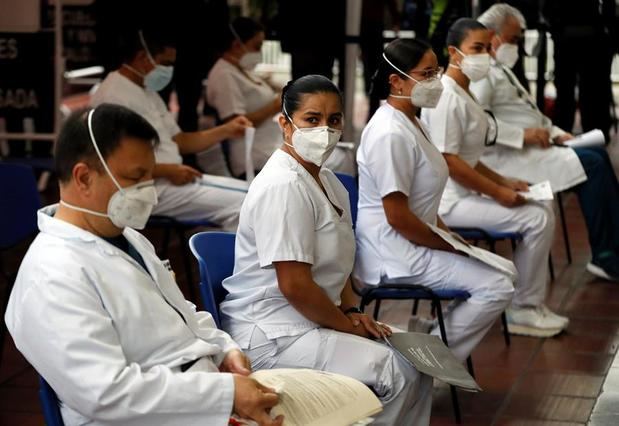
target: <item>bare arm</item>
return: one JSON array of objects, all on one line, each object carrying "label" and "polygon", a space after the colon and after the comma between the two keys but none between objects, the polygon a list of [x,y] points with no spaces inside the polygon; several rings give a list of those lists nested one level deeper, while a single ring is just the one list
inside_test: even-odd
[{"label": "bare arm", "polygon": [[407,196],[401,192],[394,192],[384,197],[382,201],[384,210],[389,224],[399,233],[408,240],[416,244],[438,250],[454,252],[453,247],[447,243],[430,229],[427,224],[422,221],[409,209]]},{"label": "bare arm", "polygon": [[[275,98],[274,97],[273,101],[261,108],[252,112],[245,114],[245,117],[255,125],[253,126],[258,126],[268,119],[270,119],[281,110],[281,100],[279,96]],[[227,122],[238,116],[234,115],[224,120]]]},{"label": "bare arm", "polygon": [[246,128],[252,126],[252,122],[243,116],[239,116],[224,124],[211,129],[193,132],[182,132],[174,136],[174,141],[178,144],[180,152],[183,154],[197,153],[205,150],[229,138],[237,138],[243,136]]},{"label": "bare arm", "polygon": [[[475,169],[471,167],[457,155],[453,154],[444,154],[444,156],[449,168],[450,177],[463,186],[474,191],[488,196],[494,199],[501,204],[508,207],[512,207],[524,204],[526,200],[511,188],[503,185],[504,181],[497,182]],[[481,168],[483,172],[489,172],[493,173],[495,177],[503,178],[490,170],[482,164]]]}]

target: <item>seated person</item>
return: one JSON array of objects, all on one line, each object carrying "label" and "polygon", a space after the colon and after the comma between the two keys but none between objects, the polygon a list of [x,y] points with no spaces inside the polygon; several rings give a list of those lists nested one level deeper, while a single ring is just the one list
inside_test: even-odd
[{"label": "seated person", "polygon": [[[217,112],[220,119],[226,122],[242,115],[251,121],[256,128],[252,153],[253,165],[257,172],[263,167],[271,155],[281,144],[281,131],[274,117],[281,110],[281,100],[280,91],[272,86],[269,81],[262,78],[253,72],[255,67],[262,61],[261,49],[265,36],[264,30],[260,24],[249,18],[241,17],[234,20],[230,25],[227,47],[222,56],[215,64],[209,73],[207,87],[207,101]],[[228,141],[231,172],[234,176],[245,178],[245,149],[244,138],[236,138]]]},{"label": "seated person", "polygon": [[[363,131],[357,157],[359,168],[359,206],[356,230],[358,249],[354,277],[366,285],[393,284],[419,284],[434,289],[452,288],[468,291],[472,297],[457,305],[445,318],[446,332],[450,348],[458,359],[464,362],[511,300],[513,289],[512,277],[458,252],[430,229],[428,224],[435,225],[447,230],[437,213],[439,204],[448,175],[448,169],[440,153],[430,142],[427,131],[415,116],[420,108],[434,108],[442,90],[439,79],[440,71],[436,56],[428,44],[419,40],[395,40],[386,46],[373,82],[374,95],[386,100],[370,120]],[[439,328],[435,327],[432,333],[440,336]]]},{"label": "seated person", "polygon": [[101,105],[96,109],[72,115],[65,124],[54,147],[56,170],[60,184],[60,204],[41,209],[37,215],[40,231],[21,264],[4,319],[18,349],[56,392],[61,402],[61,413],[65,425],[227,425],[232,413],[258,421],[262,425],[280,425],[281,419],[271,421],[268,411],[279,400],[274,393],[246,376],[250,373],[248,360],[229,336],[216,328],[210,313],[196,311],[194,306],[184,299],[166,262],[159,259],[148,240],[132,228],[142,229],[158,199],[152,181],[154,165],[153,143],[157,138],[157,132],[140,116],[121,106]]},{"label": "seated person", "polygon": [[[282,143],[281,130],[278,123],[272,119],[281,110],[281,89],[273,86],[267,79],[263,79],[254,72],[255,67],[262,61],[261,49],[265,38],[264,30],[260,24],[249,18],[239,17],[230,24],[227,48],[220,59],[215,64],[208,75],[207,94],[207,101],[217,112],[221,120],[228,121],[240,115],[244,115],[256,126],[256,130],[252,154],[253,165],[256,172],[260,171],[270,157]],[[246,170],[244,137],[229,140],[229,159],[232,175],[244,179]],[[353,152],[349,149],[337,147],[325,165],[332,170],[355,175]]]},{"label": "seated person", "polygon": [[159,200],[153,211],[153,215],[163,215],[182,220],[208,220],[231,232],[236,230],[240,208],[246,192],[245,182],[225,177],[206,175],[182,163],[181,154],[198,153],[223,140],[243,136],[246,127],[252,124],[244,117],[240,116],[226,124],[209,130],[194,132],[182,132],[157,92],[166,86],[171,79],[176,53],[173,43],[166,39],[161,31],[140,31],[135,36],[134,43],[129,46],[126,60],[120,68],[107,76],[93,95],[91,102],[93,106],[105,103],[119,104],[133,110],[149,122],[157,131],[160,143],[155,151],[156,163],[153,174]]},{"label": "seated person", "polygon": [[428,425],[432,394],[432,379],[420,373],[386,345],[370,340],[392,331],[358,310],[350,279],[355,255],[355,245],[348,194],[334,173],[322,166],[340,138],[343,118],[341,94],[333,83],[324,76],[309,75],[288,83],[282,93],[283,113],[279,120],[284,133],[284,144],[272,156],[252,184],[242,208],[235,249],[235,274],[222,282],[229,294],[221,305],[222,323],[248,355],[255,369],[285,368],[310,368],[350,376],[371,387],[383,404],[384,410],[376,416],[375,425]]},{"label": "seated person", "polygon": [[517,44],[526,26],[524,18],[518,10],[506,4],[496,4],[489,9],[477,19],[492,31],[490,53],[492,58],[488,76],[470,85],[470,89],[483,108],[491,110],[498,122],[498,134],[496,145],[487,147],[482,158],[484,163],[501,173],[534,183],[549,180],[554,191],[575,190],[588,230],[592,259],[586,270],[599,277],[619,282],[619,186],[607,152],[604,148],[568,148],[564,146],[556,146],[571,138],[570,134],[553,125],[550,119],[539,110],[535,102],[510,69],[517,60]]},{"label": "seated person", "polygon": [[551,203],[529,203],[516,191],[528,191],[528,183],[502,176],[488,168],[480,159],[486,145],[494,141],[489,116],[470,93],[469,88],[470,81],[482,78],[487,74],[490,60],[487,52],[490,41],[490,33],[481,23],[469,18],[461,18],[450,27],[446,40],[449,56],[449,65],[442,79],[444,90],[435,109],[422,111],[422,119],[432,134],[432,141],[443,154],[448,166],[450,177],[441,201],[439,212],[447,225],[454,227],[471,227],[503,232],[518,232],[524,237],[514,250],[514,263],[519,274],[511,306],[507,311],[508,328],[511,333],[542,337],[549,337],[560,333],[569,323],[568,319],[553,313],[544,304],[549,274],[548,257],[554,237],[555,223]]}]

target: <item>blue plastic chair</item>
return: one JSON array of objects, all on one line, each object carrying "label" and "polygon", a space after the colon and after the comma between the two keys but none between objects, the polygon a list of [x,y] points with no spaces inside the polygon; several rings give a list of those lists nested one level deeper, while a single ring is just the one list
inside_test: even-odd
[{"label": "blue plastic chair", "polygon": [[340,173],[335,173],[335,174],[346,189],[349,195],[350,207],[353,229],[357,228],[356,227],[356,223],[358,206],[358,188],[357,183],[355,177],[346,174]]},{"label": "blue plastic chair", "polygon": [[207,220],[179,220],[166,216],[154,215],[149,218],[146,228],[157,229],[162,229],[164,234],[160,252],[161,257],[166,259],[170,241],[170,235],[172,231],[176,233],[179,243],[188,285],[190,299],[195,303],[196,297],[194,285],[193,270],[189,254],[187,250],[188,245],[187,232],[198,227],[211,227],[216,228],[219,226]]},{"label": "blue plastic chair", "polygon": [[64,424],[60,410],[59,401],[55,392],[49,385],[42,376],[39,376],[39,396],[42,407],[45,423],[46,426],[64,426]]},{"label": "blue plastic chair", "polygon": [[190,248],[199,265],[200,275],[200,282],[199,287],[202,300],[205,310],[211,313],[217,326],[221,328],[219,312],[219,305],[224,299],[227,293],[221,282],[226,278],[232,275],[234,267],[235,245],[235,234],[227,232],[202,232],[192,236],[189,241]]},{"label": "blue plastic chair", "polygon": [[14,272],[10,273],[4,268],[1,255],[4,251],[9,250],[38,232],[37,221],[37,211],[40,207],[40,201],[34,173],[30,167],[18,164],[0,162],[0,273],[6,284],[2,302],[2,322],[0,326],[0,365],[1,363],[6,331],[6,327],[3,320],[11,290],[16,276]]}]

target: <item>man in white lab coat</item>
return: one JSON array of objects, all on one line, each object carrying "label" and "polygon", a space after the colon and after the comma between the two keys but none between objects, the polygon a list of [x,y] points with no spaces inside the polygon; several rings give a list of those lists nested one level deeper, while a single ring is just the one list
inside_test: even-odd
[{"label": "man in white lab coat", "polygon": [[105,104],[92,111],[76,113],[68,119],[55,146],[55,159],[60,185],[60,204],[43,208],[38,215],[40,232],[23,260],[4,319],[17,347],[56,392],[61,402],[61,412],[65,425],[227,425],[232,414],[255,419],[262,425],[280,425],[281,419],[271,421],[267,410],[277,402],[277,396],[248,377],[248,360],[229,336],[216,328],[210,313],[196,312],[195,306],[184,300],[167,262],[159,259],[148,240],[133,229],[144,226],[157,199],[152,179],[154,160],[152,143],[157,133],[143,118],[123,107]]},{"label": "man in white lab coat", "polygon": [[577,194],[588,230],[593,259],[587,266],[587,270],[597,276],[615,281],[619,280],[619,186],[607,153],[604,148],[569,148],[561,144],[574,137],[555,125],[537,107],[534,100],[518,80],[511,69],[518,57],[517,44],[526,25],[524,18],[520,12],[512,6],[502,3],[491,7],[478,18],[480,22],[493,31],[490,53],[492,58],[490,70],[487,77],[470,85],[470,89],[484,108],[491,111],[497,119],[498,133],[496,145],[487,147],[482,158],[483,162],[501,174],[518,178],[533,183],[549,180],[554,191],[574,190]]},{"label": "man in white lab coat", "polygon": [[199,153],[227,139],[240,138],[252,123],[243,116],[238,116],[225,124],[211,129],[193,132],[183,132],[157,92],[168,85],[172,77],[176,54],[173,42],[161,28],[155,31],[146,29],[138,32],[129,41],[123,64],[119,69],[108,74],[91,98],[91,104],[112,103],[124,106],[139,114],[156,129],[160,142],[155,151],[156,163],[153,174],[160,203],[153,209],[153,214],[167,216],[180,220],[208,220],[228,231],[236,231],[240,209],[247,190],[246,181],[220,176],[204,175],[199,171],[183,163],[181,154]]}]

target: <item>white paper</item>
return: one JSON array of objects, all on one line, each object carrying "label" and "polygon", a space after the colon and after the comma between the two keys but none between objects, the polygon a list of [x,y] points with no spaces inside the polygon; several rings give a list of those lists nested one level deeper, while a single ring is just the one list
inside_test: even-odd
[{"label": "white paper", "polygon": [[459,236],[455,236],[448,232],[434,225],[428,224],[432,231],[453,247],[453,248],[470,256],[501,272],[507,274],[512,280],[516,280],[518,274],[513,263],[509,260],[502,257],[496,254],[462,241]]},{"label": "white paper", "polygon": [[253,146],[256,128],[252,127],[247,127],[245,130],[245,162],[246,180],[249,184],[254,179],[255,175],[255,170],[253,162],[252,153]]},{"label": "white paper", "polygon": [[527,200],[542,201],[553,200],[554,198],[552,189],[550,181],[546,181],[533,185],[529,186],[529,191],[525,192],[521,191],[517,192]]},{"label": "white paper", "polygon": [[573,148],[587,148],[601,146],[605,146],[605,139],[604,135],[602,131],[598,129],[595,129],[588,132],[582,134],[572,139],[565,142],[564,145]]}]

